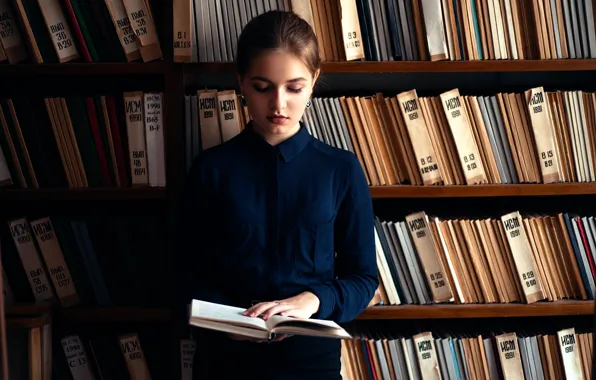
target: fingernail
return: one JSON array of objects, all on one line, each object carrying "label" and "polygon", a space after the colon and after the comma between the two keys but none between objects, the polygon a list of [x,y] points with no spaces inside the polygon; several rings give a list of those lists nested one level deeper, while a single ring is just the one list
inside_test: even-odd
[{"label": "fingernail", "polygon": [[250,314],[251,317],[254,317],[255,315],[254,311],[253,313]]}]

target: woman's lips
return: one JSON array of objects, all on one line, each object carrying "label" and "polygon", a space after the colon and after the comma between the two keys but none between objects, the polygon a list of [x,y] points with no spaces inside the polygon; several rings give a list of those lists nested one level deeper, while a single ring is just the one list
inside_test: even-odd
[{"label": "woman's lips", "polygon": [[284,124],[289,120],[287,117],[283,116],[269,116],[271,117],[267,117],[267,118],[271,123],[276,124]]}]

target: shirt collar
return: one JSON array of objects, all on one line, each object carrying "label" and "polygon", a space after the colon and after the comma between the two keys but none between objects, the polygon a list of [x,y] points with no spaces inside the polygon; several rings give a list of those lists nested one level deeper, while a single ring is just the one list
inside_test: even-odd
[{"label": "shirt collar", "polygon": [[275,151],[278,151],[285,162],[288,162],[304,150],[310,141],[311,137],[304,123],[300,120],[300,128],[298,132],[291,137],[285,140],[276,146],[273,146],[268,143],[257,133],[256,133],[252,127],[252,121],[250,121],[243,130],[243,133],[250,142],[256,146]]}]

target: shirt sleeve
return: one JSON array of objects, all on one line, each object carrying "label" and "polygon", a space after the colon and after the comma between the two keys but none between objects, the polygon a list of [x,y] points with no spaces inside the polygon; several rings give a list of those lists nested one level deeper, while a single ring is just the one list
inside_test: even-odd
[{"label": "shirt sleeve", "polygon": [[374,232],[374,217],[370,192],[360,163],[354,156],[351,167],[351,173],[347,191],[341,204],[335,222],[335,248],[337,253],[336,262],[336,278],[311,287],[310,289],[320,300],[319,311],[312,317],[322,319],[330,319],[340,323],[351,321],[366,308],[372,298],[378,286],[378,278]]},{"label": "shirt sleeve", "polygon": [[218,271],[213,271],[212,252],[211,246],[215,240],[211,230],[215,224],[211,219],[211,213],[209,205],[209,195],[210,191],[203,166],[203,159],[200,155],[192,166],[187,175],[180,199],[178,218],[178,246],[175,260],[176,302],[178,311],[187,318],[187,305],[194,299],[198,299],[211,302],[225,303],[222,295],[213,285],[213,277]]}]

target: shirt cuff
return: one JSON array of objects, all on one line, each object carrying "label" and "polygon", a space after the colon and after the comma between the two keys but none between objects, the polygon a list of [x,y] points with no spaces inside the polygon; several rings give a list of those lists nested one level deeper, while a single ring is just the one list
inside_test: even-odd
[{"label": "shirt cuff", "polygon": [[319,301],[319,310],[311,317],[318,319],[328,319],[333,312],[335,303],[335,297],[332,290],[328,285],[324,284],[318,284],[310,287],[310,291],[318,297]]}]

